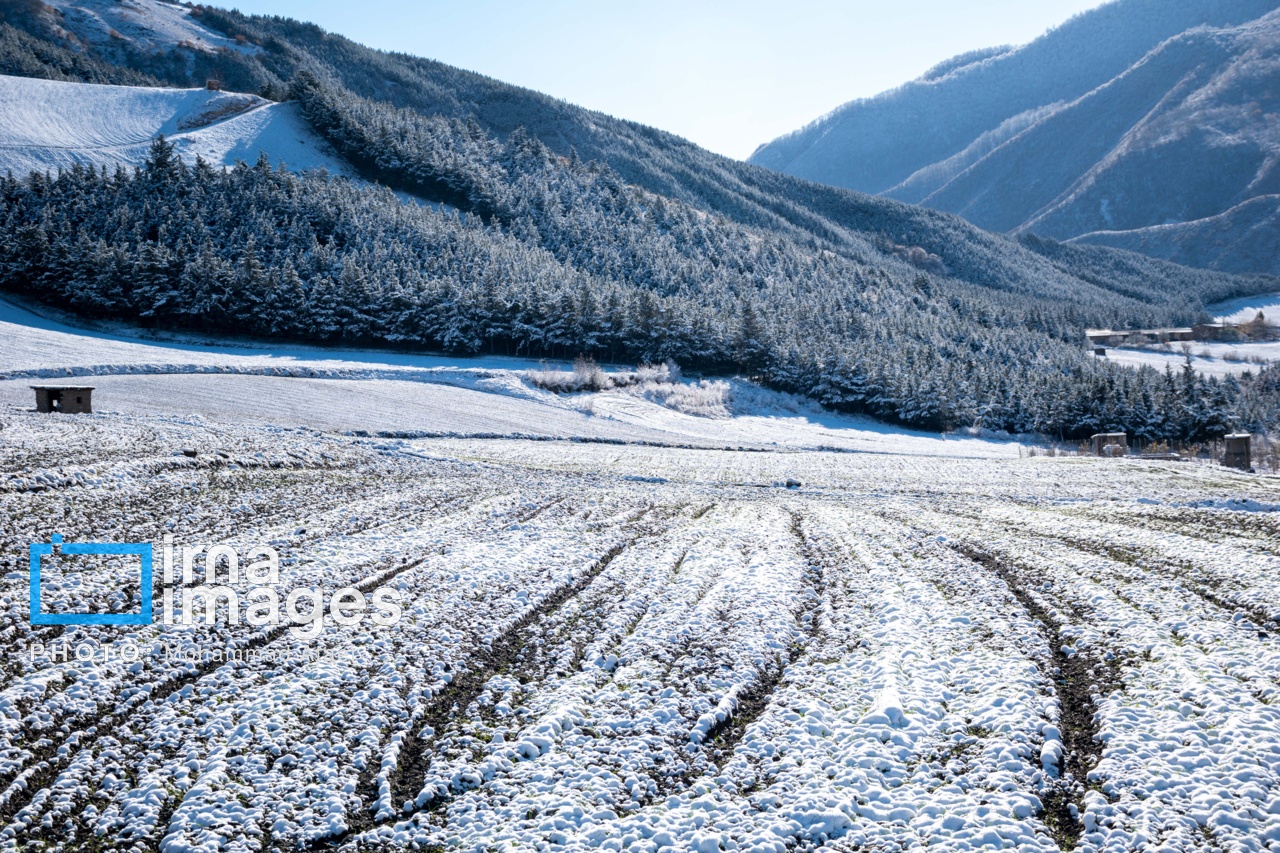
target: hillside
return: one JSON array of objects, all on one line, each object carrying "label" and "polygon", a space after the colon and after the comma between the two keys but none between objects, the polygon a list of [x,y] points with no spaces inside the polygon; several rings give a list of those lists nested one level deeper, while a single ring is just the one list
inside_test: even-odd
[{"label": "hillside", "polygon": [[[309,341],[518,355],[677,362],[693,370],[743,373],[845,410],[935,430],[970,425],[1076,435],[1117,423],[1155,435],[1196,436],[1228,428],[1228,418],[1270,419],[1271,406],[1251,386],[1187,385],[1118,368],[1081,351],[1083,327],[1185,323],[1202,316],[1204,302],[1278,289],[1273,280],[1206,273],[1109,250],[998,236],[954,216],[812,183],[715,156],[675,137],[425,60],[372,51],[308,25],[199,7],[182,24],[209,30],[200,42],[163,42],[173,7],[100,46],[89,23],[100,2],[37,8],[19,30],[7,24],[3,67],[40,65],[53,78],[86,67],[103,78],[127,72],[187,87],[207,75],[289,102],[254,106],[246,115],[291,109],[363,179],[440,204],[441,210],[409,209],[383,190],[315,175],[299,179],[268,168],[279,156],[268,146],[258,164],[221,173],[195,163],[183,145],[156,141],[136,163],[139,173],[109,177],[84,171],[5,183],[0,200],[7,244],[0,256],[0,286],[83,313],[164,326]],[[159,133],[174,114],[169,106],[141,122]],[[82,85],[85,97],[125,97],[116,89]],[[139,88],[140,101],[168,103],[153,90]],[[220,33],[238,47],[209,48]],[[56,51],[76,50],[78,66]],[[209,98],[187,90],[170,98]],[[160,8],[135,0],[130,9]]]},{"label": "hillside", "polygon": [[[1266,205],[1248,205],[1251,199],[1276,192],[1280,138],[1275,137],[1277,53],[1280,49],[1280,17],[1275,0],[1182,0],[1157,3],[1146,0],[1120,0],[1079,16],[1021,48],[962,58],[894,91],[845,105],[799,131],[759,147],[750,161],[806,178],[875,193],[959,214],[985,228],[1126,247],[1221,270],[1280,272],[1280,257],[1251,243],[1248,234],[1266,223]],[[1145,229],[1180,224],[1177,250]],[[1205,221],[1232,210],[1233,229]]]},{"label": "hillside", "polygon": [[[371,50],[313,25],[276,17],[251,16],[202,6],[187,14],[184,27],[198,27],[202,37],[164,42],[164,34],[173,32],[172,6],[153,0],[129,0],[133,34],[96,48],[97,20],[115,7],[109,0],[64,0],[24,24],[47,45],[83,44],[104,75],[115,68],[182,86],[199,86],[212,75],[238,90],[285,98],[300,70],[319,73],[331,88],[426,116],[469,122],[501,141],[519,128],[558,155],[605,163],[625,181],[666,198],[801,242],[814,241],[854,260],[895,267],[907,275],[913,267],[904,261],[914,247],[927,268],[933,254],[950,275],[979,286],[1089,300],[1094,284],[1084,284],[1020,244],[991,235],[958,218],[805,181],[716,155],[663,131],[582,109],[545,95],[422,58]],[[206,50],[192,45],[213,42],[226,38],[243,49]],[[1154,268],[1145,275],[1153,283],[1171,274]],[[1231,294],[1208,294],[1210,301]]]},{"label": "hillside", "polygon": [[1280,195],[1271,194],[1254,197],[1219,214],[1188,222],[1157,225],[1125,231],[1096,231],[1074,238],[1072,242],[1107,246],[1137,252],[1189,266],[1217,268],[1234,272],[1280,269]]}]

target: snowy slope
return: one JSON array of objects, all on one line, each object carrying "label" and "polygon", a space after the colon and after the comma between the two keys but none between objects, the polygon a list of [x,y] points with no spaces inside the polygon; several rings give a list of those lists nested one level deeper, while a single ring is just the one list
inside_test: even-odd
[{"label": "snowy slope", "polygon": [[49,0],[44,4],[57,10],[59,27],[81,41],[97,46],[110,46],[121,41],[143,52],[165,51],[181,46],[208,52],[224,49],[254,53],[260,51],[255,45],[236,42],[202,25],[191,16],[189,8],[173,3],[150,0]]},{"label": "snowy slope", "polygon": [[1280,226],[1280,194],[1269,194],[1251,198],[1219,214],[1189,221],[1154,225],[1122,231],[1107,230],[1085,233],[1067,242],[1086,243],[1138,252],[1187,266],[1198,266],[1233,272],[1248,272],[1256,270],[1280,271],[1280,242],[1274,238]]},{"label": "snowy slope", "polygon": [[1118,0],[1075,17],[1027,45],[961,67],[937,79],[922,78],[872,98],[850,101],[806,126],[761,146],[750,158],[752,162],[812,180],[920,202],[924,197],[916,185],[900,195],[893,191],[919,171],[959,153],[980,136],[1029,111],[1052,104],[1073,102],[1124,74],[1165,41],[1200,26],[1231,27],[1255,20],[1277,8],[1275,0]]},{"label": "snowy slope", "polygon": [[1260,310],[1272,323],[1280,319],[1280,293],[1249,296],[1207,306],[1208,310],[1223,322],[1246,322],[1255,318]]},{"label": "snowy slope", "polygon": [[153,139],[162,134],[176,145],[179,154],[190,162],[198,155],[215,164],[228,165],[256,160],[260,152],[266,152],[272,161],[300,171],[321,168],[335,174],[351,176],[355,173],[304,123],[295,104],[270,102],[256,96],[199,89],[183,90],[68,83],[0,75],[0,171],[24,175],[32,170],[52,171],[78,164],[92,166],[140,165]]}]

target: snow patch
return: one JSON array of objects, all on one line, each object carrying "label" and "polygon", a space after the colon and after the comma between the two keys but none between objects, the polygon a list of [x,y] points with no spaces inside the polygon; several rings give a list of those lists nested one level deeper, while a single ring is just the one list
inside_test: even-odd
[{"label": "snow patch", "polygon": [[354,178],[356,173],[307,125],[295,103],[274,103],[253,95],[194,89],[170,89],[61,82],[0,75],[0,113],[6,117],[0,125],[0,171],[23,177],[32,171],[52,172],[78,165],[94,167],[139,166],[144,162],[154,138],[164,134],[184,160],[192,163],[197,155],[214,165],[232,166],[239,162],[254,162],[264,151],[272,162],[299,171],[322,169],[336,175]]}]

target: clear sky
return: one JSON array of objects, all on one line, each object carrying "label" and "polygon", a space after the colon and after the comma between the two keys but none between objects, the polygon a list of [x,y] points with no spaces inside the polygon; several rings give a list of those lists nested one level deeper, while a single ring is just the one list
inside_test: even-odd
[{"label": "clear sky", "polygon": [[624,3],[613,0],[447,0],[230,0],[244,12],[283,15],[308,21],[372,47],[424,56],[562,98],[573,103],[677,133],[715,151],[743,159],[760,144],[800,126],[851,99],[872,95],[914,78],[943,59],[975,48],[1027,42],[1077,13],[1102,4],[1102,0],[778,0],[652,0]]}]

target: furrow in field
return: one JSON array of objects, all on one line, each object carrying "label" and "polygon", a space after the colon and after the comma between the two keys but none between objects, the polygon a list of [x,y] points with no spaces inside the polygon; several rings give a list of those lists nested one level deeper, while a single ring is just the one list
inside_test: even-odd
[{"label": "furrow in field", "polygon": [[446,729],[433,731],[433,755],[422,786],[433,791],[426,810],[438,813],[460,795],[490,787],[524,762],[536,762],[583,713],[580,684],[606,680],[617,665],[617,641],[628,634],[642,617],[652,595],[661,590],[665,574],[681,563],[678,555],[672,563],[670,541],[681,535],[670,529],[661,534],[665,544],[635,542],[610,563],[584,591],[560,608],[542,614],[536,622],[527,626],[526,642],[510,664],[491,676],[465,713],[456,714]]},{"label": "furrow in field", "polygon": [[1045,679],[1055,692],[1059,711],[1057,728],[1063,751],[1062,756],[1052,756],[1056,776],[1041,794],[1044,805],[1042,816],[1061,846],[1069,851],[1078,845],[1083,827],[1078,818],[1084,806],[1085,780],[1101,758],[1094,694],[1113,691],[1119,686],[1114,673],[1102,661],[1081,653],[1069,654],[1063,650],[1068,647],[1062,632],[1064,625],[1028,590],[1034,584],[1023,570],[1005,563],[972,545],[960,544],[953,547],[959,554],[997,575],[1036,624],[1050,653],[1042,668]]},{"label": "furrow in field", "polygon": [[[118,733],[125,740],[142,738],[145,730],[155,728],[157,724],[156,713],[162,711],[161,717],[165,716],[179,724],[177,728],[170,727],[170,731],[180,731],[185,718],[181,712],[174,718],[170,704],[176,700],[179,708],[198,705],[209,689],[201,686],[206,682],[216,681],[223,682],[229,696],[240,693],[238,681],[245,677],[255,677],[251,673],[237,672],[238,666],[230,664],[219,666],[215,663],[213,667],[188,665],[181,677],[183,685],[175,690],[166,690],[167,696],[162,700],[138,694],[140,701],[135,708],[130,709],[131,716],[125,731]],[[443,525],[436,519],[422,530],[410,530],[388,551],[399,554],[410,553],[416,548],[430,552],[438,551],[436,543],[451,539],[465,539],[468,534],[462,528],[484,523],[492,524],[499,506],[487,507],[482,505],[470,508],[451,524]],[[357,547],[352,553],[356,558],[352,565],[359,567],[359,574],[351,580],[358,583],[361,575],[365,575],[366,585],[378,585],[388,583],[398,583],[402,580],[394,576],[402,572],[413,572],[399,559],[385,562],[391,564],[378,576],[368,577],[364,568],[371,553],[376,556],[382,547],[370,549]],[[148,759],[153,764],[161,766],[170,761],[182,738],[166,739],[158,755],[144,757],[144,764]],[[161,786],[159,797],[153,785],[142,797],[148,804],[147,814],[154,816],[158,812],[150,800],[157,799],[163,804],[169,797],[169,784]],[[306,662],[306,648],[290,650],[297,653],[296,660],[289,660],[282,668],[302,668]],[[60,797],[60,808],[72,807],[76,801],[74,791],[64,791],[65,795]],[[261,639],[277,641],[285,639],[284,632],[277,631]],[[327,574],[333,570],[332,560],[321,563],[320,571]],[[41,809],[37,808],[25,816],[19,808],[16,818],[34,818]],[[131,774],[126,770],[114,770],[122,778]],[[290,639],[286,647],[304,646]],[[74,788],[74,779],[68,779],[65,788]],[[332,580],[316,577],[327,586],[332,584]],[[517,500],[512,502],[517,508],[523,504]],[[347,546],[361,545],[359,539]],[[466,523],[465,516],[476,516]],[[20,823],[29,824],[30,820],[23,819]],[[130,822],[142,825],[143,820]],[[456,572],[449,574],[456,580]],[[112,736],[108,731],[103,737]],[[111,816],[104,814],[104,821]]]},{"label": "furrow in field", "polygon": [[1230,501],[1217,508],[1201,507],[1174,507],[1146,504],[1132,508],[1121,506],[1087,507],[1078,511],[1092,520],[1109,523],[1158,535],[1193,538],[1210,544],[1223,543],[1238,547],[1249,547],[1271,555],[1280,555],[1280,513],[1273,511],[1252,511],[1246,502],[1242,501],[1239,509],[1233,509]]},{"label": "furrow in field", "polygon": [[[272,803],[273,838],[340,837],[354,823],[371,821],[374,803],[363,801],[362,783],[372,773],[389,786],[395,758],[403,751],[404,732],[419,730],[432,705],[445,702],[440,697],[453,694],[451,687],[464,683],[478,649],[487,653],[502,646],[504,620],[519,620],[546,604],[556,591],[581,576],[583,558],[616,545],[621,534],[613,530],[593,537],[568,529],[549,537],[515,523],[499,525],[500,530],[431,560],[432,568],[425,576],[413,571],[403,578],[409,588],[427,593],[428,610],[415,612],[414,625],[402,623],[379,644],[378,654],[397,660],[420,649],[435,649],[438,656],[424,672],[420,665],[383,667],[377,680],[356,694],[383,712],[363,715],[371,725],[362,733],[352,725],[344,726],[347,741],[358,735],[359,759],[338,774],[356,773],[346,787],[330,788],[329,799],[312,802],[305,811],[281,809],[281,803]],[[435,591],[442,584],[455,587],[455,592],[441,601]],[[547,521],[553,530],[570,520],[569,512]],[[495,612],[489,604],[494,597],[512,604]],[[343,651],[341,667],[359,666]],[[362,683],[357,671],[345,676],[348,683]],[[457,569],[469,567],[474,576],[467,578]],[[475,558],[487,561],[487,566],[474,565]],[[329,702],[341,694],[330,693]],[[432,624],[443,616],[443,624]]]},{"label": "furrow in field", "polygon": [[[1058,619],[1061,654],[1101,661],[1115,672],[1120,688],[1092,692],[1101,758],[1088,775],[1081,817],[1081,843],[1093,847],[1127,843],[1136,831],[1166,847],[1194,849],[1209,845],[1238,845],[1278,830],[1280,820],[1266,810],[1280,793],[1280,748],[1273,735],[1280,726],[1280,708],[1274,706],[1276,650],[1246,622],[1210,603],[1189,595],[1163,573],[1065,544],[1072,537],[1031,535],[997,524],[964,524],[959,532],[952,525],[953,535],[1010,567],[1027,593]],[[944,523],[942,516],[921,523]]]},{"label": "furrow in field", "polygon": [[825,507],[815,510],[804,526],[817,559],[825,563],[828,592],[821,642],[794,666],[770,709],[749,732],[730,767],[744,773],[755,825],[780,833],[775,821],[788,819],[804,827],[796,841],[840,849],[904,849],[944,835],[958,846],[1014,845],[1022,849],[1054,849],[1047,826],[1040,821],[1044,742],[1053,738],[1057,709],[1034,663],[1042,645],[1026,639],[1028,619],[1009,608],[1006,593],[979,578],[966,577],[954,563],[907,528],[872,514]]},{"label": "furrow in field", "polygon": [[455,740],[472,741],[468,734],[459,737],[459,726],[474,732],[474,723],[467,724],[468,715],[498,676],[521,663],[522,653],[530,646],[540,624],[591,587],[617,558],[642,539],[662,533],[663,519],[646,526],[637,526],[634,522],[647,513],[647,508],[615,519],[615,525],[594,525],[614,537],[614,543],[582,571],[574,572],[496,636],[476,645],[468,658],[451,671],[449,679],[413,714],[408,728],[397,732],[377,778],[377,801],[367,803],[342,832],[316,837],[309,844],[314,848],[340,846],[350,835],[370,829],[376,820],[386,820],[403,812],[432,811],[449,799],[449,787],[433,784],[430,776],[445,747]]},{"label": "furrow in field", "polygon": [[798,598],[799,614],[798,621],[803,633],[788,651],[785,660],[780,657],[775,665],[761,674],[758,680],[736,697],[731,712],[715,723],[702,739],[720,769],[729,760],[751,724],[767,710],[788,671],[820,636],[823,605],[826,597],[826,567],[804,534],[802,515],[792,509],[790,528],[798,553],[804,561],[803,591]]},{"label": "furrow in field", "polygon": [[[1086,518],[1079,512],[1059,509],[993,505],[983,507],[971,506],[962,511],[965,516],[983,524],[999,524],[1006,529],[1061,542],[1115,561],[1149,565],[1154,570],[1164,566],[1197,594],[1227,602],[1246,611],[1262,625],[1280,620],[1280,557],[1230,536],[1214,543],[1179,531],[1152,531],[1106,517],[1105,509],[1092,509]],[[1223,509],[1215,512],[1227,519],[1256,514]],[[1121,509],[1125,519],[1139,512],[1138,506]]]},{"label": "furrow in field", "polygon": [[[360,843],[432,845],[448,835],[474,839],[475,843],[502,844],[524,833],[551,840],[571,837],[566,819],[579,829],[578,838],[595,837],[622,816],[638,814],[678,792],[684,797],[691,780],[715,768],[715,752],[705,741],[706,733],[733,713],[734,702],[786,655],[802,632],[796,617],[803,568],[788,540],[789,515],[773,506],[735,503],[670,530],[659,547],[626,554],[628,593],[608,638],[589,648],[580,671],[533,694],[529,706],[542,712],[475,767],[476,788],[453,793],[444,808],[367,834]],[[466,765],[442,766],[438,784],[448,788]]]},{"label": "furrow in field", "polygon": [[[75,744],[74,733],[90,728],[98,733],[109,732],[143,700],[159,702],[222,665],[220,658],[200,663],[166,667],[159,663],[139,668],[137,675],[118,680],[88,680],[89,690],[77,689],[71,702],[59,702],[69,686],[80,683],[87,667],[76,661],[37,667],[39,685],[64,683],[62,691],[45,689],[37,728],[26,724],[8,734],[14,744],[37,744],[36,749],[23,749],[6,762],[7,771],[0,781],[0,819],[7,819],[22,807],[16,791],[7,790],[28,766],[41,766],[40,777],[47,780],[57,775],[61,757],[65,762],[68,747]],[[368,593],[411,565],[419,564],[394,547],[389,555],[376,553],[376,548],[343,568],[351,585]],[[279,639],[288,626],[256,632],[248,637],[234,635],[244,629],[205,629],[205,645],[224,643],[247,655]],[[468,507],[458,511],[456,500],[447,499],[405,515],[419,524],[443,525],[450,514],[469,513]],[[60,638],[69,648],[83,642],[105,646],[112,642],[114,629],[76,627]],[[143,649],[172,641],[169,632],[159,626],[138,632],[132,639]],[[41,688],[20,682],[8,684],[0,696],[5,702],[34,694]],[[349,549],[351,539],[375,526],[371,523],[343,532]],[[292,550],[282,532],[270,537],[287,556]],[[160,572],[157,566],[155,600],[160,603]],[[371,577],[364,577],[373,567],[390,565]],[[29,775],[21,780],[27,790],[36,782]],[[311,539],[309,546],[324,545],[324,540]],[[61,727],[74,734],[65,738],[60,733]]]},{"label": "furrow in field", "polygon": [[[1114,523],[1080,522],[1082,530],[1036,519],[1022,525],[994,512],[968,515],[975,538],[982,538],[995,528],[1003,535],[1044,543],[1044,547],[1077,554],[1074,559],[1091,567],[1086,573],[1128,604],[1147,613],[1158,613],[1161,624],[1172,625],[1196,642],[1209,641],[1215,648],[1209,652],[1224,670],[1250,684],[1255,696],[1268,703],[1278,697],[1276,684],[1280,681],[1280,639],[1276,632],[1274,606],[1260,605],[1274,582],[1268,575],[1266,563],[1259,564],[1248,555],[1226,552],[1223,562],[1187,558],[1178,543],[1153,543],[1131,533],[1127,537]],[[1241,565],[1227,569],[1235,560]],[[1102,571],[1112,578],[1104,581]]]}]

